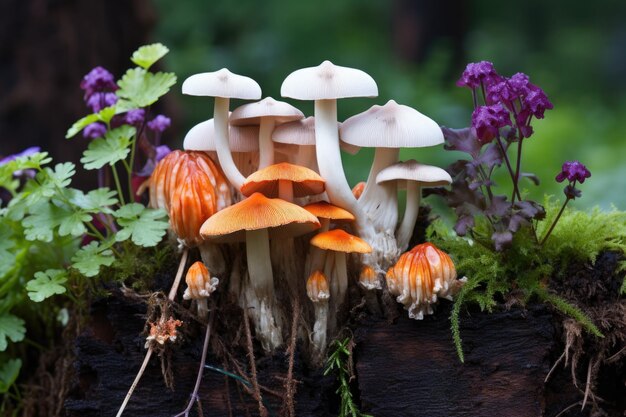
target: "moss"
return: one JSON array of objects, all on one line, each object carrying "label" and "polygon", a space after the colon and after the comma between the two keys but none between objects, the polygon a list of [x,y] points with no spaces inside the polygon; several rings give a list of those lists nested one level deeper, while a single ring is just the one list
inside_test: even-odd
[{"label": "moss", "polygon": [[[459,357],[463,361],[463,355],[459,327],[459,317],[462,306],[466,303],[476,303],[483,310],[491,311],[502,299],[512,293],[521,294],[521,302],[525,302],[534,296],[553,305],[556,309],[578,321],[590,333],[597,336],[603,335],[582,310],[546,289],[550,279],[565,280],[565,268],[572,263],[584,263],[593,265],[601,251],[613,251],[626,255],[626,213],[615,210],[604,212],[597,208],[588,212],[566,209],[555,229],[542,247],[534,236],[541,236],[549,227],[560,206],[548,197],[544,203],[549,217],[536,228],[536,233],[529,227],[517,233],[511,248],[503,252],[495,252],[483,237],[487,235],[488,225],[478,223],[473,238],[460,238],[441,221],[434,221],[427,231],[428,239],[451,254],[459,274],[468,276],[468,281],[455,301],[451,318],[452,333]],[[626,269],[626,260],[621,259],[617,271]],[[626,291],[626,284],[622,284],[621,292]]]}]

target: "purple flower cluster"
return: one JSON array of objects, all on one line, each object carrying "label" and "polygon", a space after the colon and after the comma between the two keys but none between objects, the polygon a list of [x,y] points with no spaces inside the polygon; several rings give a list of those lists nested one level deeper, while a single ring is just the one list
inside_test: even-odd
[{"label": "purple flower cluster", "polygon": [[584,184],[585,179],[591,177],[591,173],[586,167],[585,165],[578,161],[566,161],[562,166],[562,171],[555,177],[556,181],[560,183],[567,179],[569,182],[573,182],[577,181]]},{"label": "purple flower cluster", "polygon": [[105,125],[99,122],[95,122],[88,125],[83,129],[83,137],[91,139],[102,137],[106,134],[107,129]]},{"label": "purple flower cluster", "polygon": [[[533,133],[531,122],[533,116],[538,119],[544,118],[544,112],[554,107],[543,90],[530,82],[529,78],[526,74],[518,73],[509,78],[501,76],[495,71],[492,63],[485,61],[468,64],[457,84],[459,86],[471,88],[476,95],[476,88],[480,88],[484,93],[485,106],[502,105],[511,115],[515,126],[519,131],[521,138],[529,138]],[[484,118],[472,118],[472,126],[477,132],[484,131]],[[493,139],[493,129],[489,128],[485,137],[478,136],[484,143]],[[480,125],[474,124],[475,119]]]},{"label": "purple flower cluster", "polygon": [[511,122],[509,112],[500,104],[497,104],[489,106],[480,106],[475,109],[472,115],[472,128],[475,135],[481,143],[487,143],[494,139],[499,133],[499,129],[505,126],[511,126]]},{"label": "purple flower cluster", "polygon": [[171,124],[171,119],[163,115],[157,115],[156,117],[147,123],[147,127],[151,130],[155,132],[161,133],[168,128]]},{"label": "purple flower cluster", "polygon": [[145,116],[145,110],[143,109],[132,109],[127,112],[125,116],[125,123],[129,125],[137,126],[144,122]]},{"label": "purple flower cluster", "polygon": [[101,66],[97,66],[84,76],[80,84],[80,88],[85,91],[85,100],[88,100],[94,93],[101,92],[114,91],[118,88],[115,82],[113,75],[107,70]]}]

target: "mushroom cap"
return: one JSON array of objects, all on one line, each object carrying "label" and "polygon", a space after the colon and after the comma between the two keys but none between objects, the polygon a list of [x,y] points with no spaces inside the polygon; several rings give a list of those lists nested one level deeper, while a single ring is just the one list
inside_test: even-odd
[{"label": "mushroom cap", "polygon": [[337,220],[354,221],[355,219],[354,215],[348,211],[340,207],[331,204],[325,201],[321,201],[312,203],[302,207],[318,218],[322,218],[329,219],[337,221]]},{"label": "mushroom cap", "polygon": [[368,265],[364,265],[361,270],[358,282],[360,286],[367,290],[382,289],[380,281],[376,272],[372,267]]},{"label": "mushroom cap", "polygon": [[201,73],[195,74],[189,77],[183,82],[182,89],[183,94],[198,96],[206,96],[252,100],[261,98],[261,89],[257,82],[248,77],[235,74],[231,72],[228,69],[224,68],[217,71]]},{"label": "mushroom cap", "polygon": [[324,273],[318,270],[316,270],[311,274],[307,280],[306,285],[307,294],[310,300],[315,303],[328,300],[330,296],[330,292],[329,287],[328,280]]},{"label": "mushroom cap", "polygon": [[[216,151],[215,142],[215,137],[214,120],[210,119],[196,125],[189,130],[184,138],[183,149],[187,150],[202,151]],[[258,137],[259,135],[259,130],[258,126],[229,126],[229,144],[231,152],[251,152],[258,151],[259,147]]]},{"label": "mushroom cap", "polygon": [[370,245],[362,239],[356,236],[350,234],[341,229],[335,229],[330,231],[319,233],[312,238],[310,242],[312,245],[322,249],[348,253],[369,253],[373,250]]},{"label": "mushroom cap", "polygon": [[188,287],[185,291],[183,297],[185,299],[197,299],[208,298],[215,290],[219,281],[217,278],[211,278],[208,270],[202,262],[198,261],[188,268],[185,280]]},{"label": "mushroom cap", "polygon": [[[315,129],[315,116],[308,116],[310,117],[286,123],[276,127],[272,133],[272,140],[277,143],[286,144],[293,144],[303,146],[313,146],[316,144]],[[360,149],[360,147],[348,144],[340,140],[340,146],[342,150],[352,155],[356,154]],[[338,122],[336,127],[339,129],[342,123]]]},{"label": "mushroom cap", "polygon": [[320,223],[315,216],[298,206],[280,199],[270,199],[259,193],[254,193],[249,197],[217,213],[208,219],[201,227],[200,233],[203,238],[216,242],[240,242],[246,240],[246,231],[269,229],[269,238],[281,238],[292,237],[307,233],[320,227]]},{"label": "mushroom cap", "polygon": [[362,181],[358,183],[352,188],[352,192],[355,198],[358,200],[362,194],[365,188],[366,184],[367,183]]},{"label": "mushroom cap", "polygon": [[372,77],[363,71],[356,69],[334,65],[329,61],[325,61],[318,66],[300,69],[293,72],[282,82],[281,91],[281,96],[302,100],[313,100],[334,99],[356,97],[376,97],[378,93],[378,87]]},{"label": "mushroom cap", "polygon": [[293,193],[294,197],[300,197],[322,193],[325,188],[325,180],[318,174],[314,171],[308,168],[284,162],[274,164],[255,172],[249,176],[241,187],[241,191],[243,195],[248,196],[256,192],[260,192],[268,197],[273,198],[278,197],[279,185],[279,181],[284,180],[292,182],[293,186]]},{"label": "mushroom cap", "polygon": [[176,150],[169,154],[157,164],[150,178],[150,206],[163,208],[168,211],[171,227],[177,236],[186,245],[190,247],[196,246],[203,241],[199,233],[200,227],[206,219],[212,216],[218,211],[231,204],[231,193],[229,184],[220,169],[205,152],[184,151]]},{"label": "mushroom cap", "polygon": [[[434,166],[419,163],[413,159],[408,161],[400,162],[390,166],[380,171],[376,178],[376,183],[380,184],[388,181],[397,180],[415,181],[422,187],[434,187],[448,185],[452,182],[452,178],[448,172],[441,168]],[[401,185],[405,185],[404,181]]]},{"label": "mushroom cap", "polygon": [[456,293],[462,284],[462,280],[456,280],[457,274],[453,263],[449,256],[431,243],[423,243],[415,247],[401,256],[393,267],[389,269],[386,275],[387,284],[391,294],[397,297],[397,301],[403,304],[408,311],[411,318],[422,319],[425,314],[432,314],[431,304],[436,303],[438,296],[449,298]]},{"label": "mushroom cap", "polygon": [[303,119],[304,115],[300,110],[285,102],[275,100],[271,97],[267,97],[257,102],[246,104],[235,109],[230,116],[229,121],[231,125],[238,126],[259,125],[262,118],[274,118],[276,125]]},{"label": "mushroom cap", "polygon": [[397,104],[394,100],[390,100],[383,106],[375,105],[366,111],[351,117],[343,122],[339,134],[341,139],[348,144],[365,147],[394,148],[412,148],[432,146],[442,144],[444,140],[442,130],[436,122],[412,108],[404,105]]}]

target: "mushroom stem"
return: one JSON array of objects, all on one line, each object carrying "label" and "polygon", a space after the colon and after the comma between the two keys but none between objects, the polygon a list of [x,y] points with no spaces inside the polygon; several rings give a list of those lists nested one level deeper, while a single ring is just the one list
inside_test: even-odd
[{"label": "mushroom stem", "polygon": [[300,145],[295,160],[295,164],[309,168],[319,173],[319,170],[316,158],[316,149],[314,145]]},{"label": "mushroom stem", "polygon": [[280,327],[276,322],[273,277],[270,254],[269,237],[267,229],[260,229],[246,231],[246,248],[248,269],[251,285],[255,293],[259,307],[258,311],[253,312],[255,319],[256,328],[262,343],[266,350],[272,350],[282,344],[282,332]]},{"label": "mushroom stem", "polygon": [[324,356],[324,352],[326,348],[327,340],[327,328],[329,304],[327,300],[321,300],[314,303],[315,321],[313,331],[313,343],[315,348],[316,354],[315,356],[321,360]]},{"label": "mushroom stem", "polygon": [[402,221],[396,233],[398,247],[402,253],[407,249],[411,237],[413,232],[418,215],[421,195],[421,189],[416,181],[407,181],[406,207]]},{"label": "mushroom stem", "polygon": [[345,176],[341,159],[340,148],[337,125],[337,107],[335,99],[315,100],[315,119],[316,153],[320,174],[326,181],[326,191],[332,204],[339,206],[355,214],[360,212],[357,207],[357,201],[353,194]]},{"label": "mushroom stem", "polygon": [[375,228],[381,231],[394,230],[397,224],[398,217],[396,188],[396,184],[392,182],[381,184],[376,184],[376,178],[380,171],[389,166],[397,162],[399,157],[399,149],[395,148],[376,148],[374,160],[372,164],[366,185],[361,196],[358,200],[359,205],[367,215],[369,219],[375,226]]},{"label": "mushroom stem", "polygon": [[282,180],[282,179],[278,181],[278,194],[279,198],[288,202],[293,202],[293,185],[292,181],[286,180]]},{"label": "mushroom stem", "polygon": [[230,98],[215,97],[214,112],[215,145],[221,167],[232,186],[238,190],[240,189],[245,180],[245,178],[238,169],[235,164],[230,150],[228,118],[229,106]]},{"label": "mushroom stem", "polygon": [[264,168],[274,163],[274,144],[271,138],[271,135],[275,127],[275,119],[270,117],[271,118],[261,118],[259,130],[259,149],[260,153],[259,162],[259,169]]},{"label": "mushroom stem", "polygon": [[336,305],[338,309],[345,300],[344,300],[347,290],[348,284],[347,265],[346,258],[346,254],[342,252],[335,252],[335,270],[337,278],[338,297]]}]

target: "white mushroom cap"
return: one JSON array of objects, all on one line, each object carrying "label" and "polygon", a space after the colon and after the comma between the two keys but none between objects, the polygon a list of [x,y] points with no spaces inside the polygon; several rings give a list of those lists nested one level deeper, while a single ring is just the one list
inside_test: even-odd
[{"label": "white mushroom cap", "polygon": [[252,100],[261,98],[261,89],[257,82],[250,78],[232,73],[228,69],[224,68],[214,72],[199,73],[190,76],[183,82],[182,89],[183,94],[199,96],[206,96]]},{"label": "white mushroom cap", "polygon": [[234,110],[230,116],[229,121],[232,126],[260,125],[262,118],[272,118],[276,124],[281,124],[298,120],[304,118],[304,114],[300,110],[285,102],[275,100],[271,97],[267,97],[257,102],[243,105]]},{"label": "white mushroom cap", "polygon": [[414,160],[407,160],[409,161],[399,162],[384,169],[376,176],[376,183],[380,184],[384,182],[395,180],[400,180],[415,181],[422,187],[426,186],[431,187],[443,186],[451,183],[452,179],[448,172],[439,167],[422,164]]},{"label": "white mushroom cap", "polygon": [[[183,147],[184,150],[206,151],[216,151],[215,142],[215,137],[214,120],[210,119],[196,125],[189,130],[184,138]],[[231,152],[253,152],[259,150],[258,136],[259,132],[258,126],[243,126],[239,127],[233,126],[229,126],[229,141]]]},{"label": "white mushroom cap", "polygon": [[340,139],[349,144],[365,147],[388,148],[412,148],[432,146],[444,143],[443,134],[438,124],[431,119],[410,107],[398,104],[391,99],[384,106],[374,105],[369,110],[351,117],[343,122],[340,131]]},{"label": "white mushroom cap", "polygon": [[[315,116],[311,116],[306,118],[286,123],[275,128],[272,134],[272,140],[277,143],[286,144],[291,144],[303,146],[312,146],[316,144],[315,131]],[[352,155],[356,154],[361,148],[341,141],[340,146],[342,150],[351,154]],[[338,130],[342,125],[338,121],[337,126]]]},{"label": "white mushroom cap", "polygon": [[302,100],[315,100],[334,99],[354,97],[378,97],[378,88],[373,78],[363,71],[356,69],[334,65],[329,61],[325,61],[318,66],[300,69],[293,72],[285,79],[281,87],[281,96]]}]

